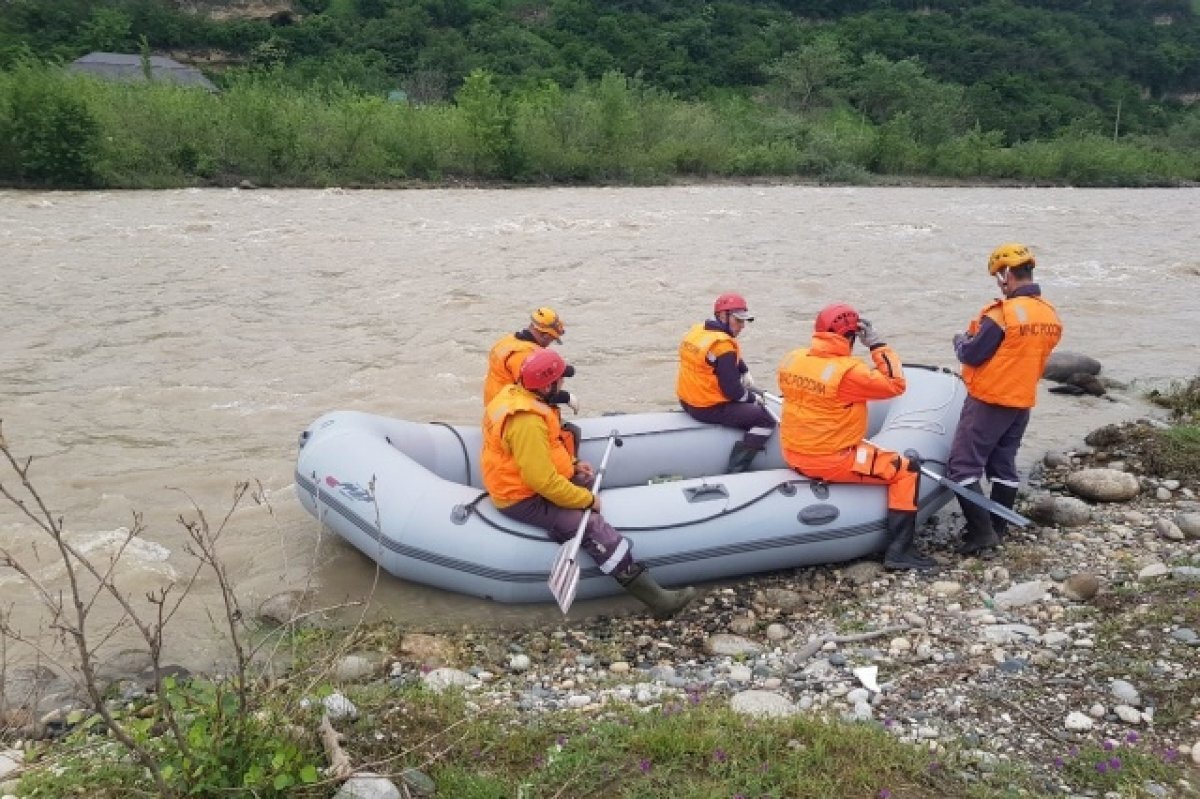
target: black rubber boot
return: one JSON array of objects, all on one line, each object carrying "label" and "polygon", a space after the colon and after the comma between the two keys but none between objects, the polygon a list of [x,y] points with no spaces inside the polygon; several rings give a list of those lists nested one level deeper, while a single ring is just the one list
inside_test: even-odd
[{"label": "black rubber boot", "polygon": [[[993,482],[991,486],[990,499],[1009,509],[1013,509],[1019,488],[999,483]],[[991,521],[993,529],[999,541],[1003,542],[1007,532],[1009,523],[1007,519],[991,514]]]},{"label": "black rubber boot", "polygon": [[739,441],[734,444],[730,455],[727,473],[731,474],[744,472],[749,470],[753,460],[762,450],[759,448],[750,447],[744,441]]},{"label": "black rubber boot", "polygon": [[916,533],[916,511],[888,510],[886,524],[889,536],[889,542],[884,555],[884,567],[893,570],[920,570],[924,571],[936,569],[938,565],[935,560],[922,554],[916,549],[914,541]]},{"label": "black rubber boot", "polygon": [[[959,503],[966,522],[966,528],[962,541],[955,551],[963,555],[971,555],[997,546],[1000,542],[992,526],[992,517],[989,511],[959,496]],[[982,488],[978,480],[963,487],[983,496]]]},{"label": "black rubber boot", "polygon": [[660,619],[669,619],[690,603],[697,595],[696,589],[689,587],[676,590],[663,589],[642,565],[636,563],[628,576],[617,577],[618,581],[628,593],[635,597],[652,610],[654,617]]}]

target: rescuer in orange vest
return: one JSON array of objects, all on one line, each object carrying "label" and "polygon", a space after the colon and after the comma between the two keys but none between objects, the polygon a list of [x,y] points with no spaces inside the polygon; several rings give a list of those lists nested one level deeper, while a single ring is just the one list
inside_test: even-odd
[{"label": "rescuer in orange vest", "polygon": [[[531,315],[530,322],[526,328],[505,336],[493,345],[488,355],[488,368],[483,393],[485,407],[504,386],[517,382],[522,364],[533,352],[560,342],[565,332],[565,327],[559,315],[550,307],[539,307]],[[568,392],[562,391],[554,400],[554,405],[568,405],[577,414],[579,409],[578,400]],[[574,367],[569,365],[564,377],[572,377],[575,373]]]},{"label": "rescuer in orange vest", "polygon": [[[899,454],[878,447],[864,439],[868,429],[868,401],[892,398],[903,394],[907,386],[899,356],[851,306],[839,302],[822,309],[816,319],[810,348],[797,349],[787,355],[777,371],[779,386],[784,400],[780,428],[780,439],[784,461],[805,476],[836,483],[862,483],[887,485],[887,544],[883,561],[886,569],[935,569],[937,562],[921,554],[914,545],[921,466]],[[857,336],[869,348],[874,369],[850,354]]]},{"label": "rescuer in orange vest", "polygon": [[[1015,459],[1036,401],[1037,385],[1051,353],[1062,337],[1062,323],[1054,307],[1041,297],[1041,289],[1033,279],[1034,255],[1024,244],[1006,242],[995,249],[988,259],[988,273],[995,278],[1004,296],[985,307],[964,332],[956,335],[953,342],[968,392],[950,450],[945,476],[982,495],[981,479],[986,476],[991,486],[990,498],[1009,509],[1014,505],[1020,482]],[[969,555],[998,545],[1007,531],[1007,522],[968,501],[959,500],[967,526],[958,552]]]},{"label": "rescuer in orange vest", "polygon": [[698,421],[746,430],[744,437],[732,446],[727,472],[736,473],[748,470],[755,456],[763,450],[776,425],[776,421],[762,403],[762,393],[756,387],[742,356],[738,336],[752,319],[743,295],[731,292],[720,295],[714,302],[714,318],[694,325],[686,334],[679,347],[679,367],[676,386],[677,396],[683,409]]},{"label": "rescuer in orange vest", "polygon": [[633,560],[632,543],[603,518],[601,497],[589,490],[596,477],[592,465],[575,459],[559,420],[559,414],[549,401],[560,392],[567,365],[555,351],[541,348],[524,360],[517,383],[504,386],[484,411],[481,469],[484,486],[497,509],[507,517],[543,529],[555,542],[564,543],[574,536],[586,509],[591,508],[581,544],[603,573],[613,576],[625,590],[648,606],[659,619],[673,616],[695,598],[695,588],[668,590],[660,587],[643,565]]}]

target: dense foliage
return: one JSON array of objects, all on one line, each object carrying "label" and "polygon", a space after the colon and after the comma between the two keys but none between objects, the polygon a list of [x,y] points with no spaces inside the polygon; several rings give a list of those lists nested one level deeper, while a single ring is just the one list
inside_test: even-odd
[{"label": "dense foliage", "polygon": [[[168,185],[224,175],[287,183],[463,176],[520,180],[656,179],[670,174],[798,174],[844,179],[872,172],[1066,181],[1084,184],[1139,185],[1197,179],[1196,152],[1200,147],[1200,105],[1187,105],[1200,91],[1200,17],[1188,0],[1089,0],[949,2],[945,0],[748,0],[744,2],[682,0],[294,0],[270,19],[227,18],[220,0],[190,0],[210,14],[182,12],[166,0],[0,0],[0,145],[0,181],[30,184]],[[131,176],[115,167],[104,137],[158,151],[164,133],[137,129],[80,96],[102,91],[52,85],[51,108],[34,110],[23,98],[38,64],[62,63],[94,50],[137,52],[142,49],[200,63],[225,90],[222,98],[171,99],[172,116],[146,121],[146,128],[177,125],[183,139],[172,156],[177,168]],[[432,136],[467,134],[462,152],[396,157],[395,148],[349,172],[307,164],[303,150],[348,127],[355,152],[399,134],[377,128],[382,122]],[[652,152],[629,153],[660,123],[673,123],[684,138]],[[265,138],[275,150],[250,167],[229,162],[238,136],[252,148]],[[187,131],[203,114],[240,130]],[[389,95],[430,112],[419,116],[381,103]],[[333,129],[314,130],[297,105],[328,119]],[[263,107],[244,105],[252,83]],[[624,115],[608,116],[619,93]],[[205,139],[229,138],[218,152]],[[37,131],[61,130],[64,135],[46,139]]]}]

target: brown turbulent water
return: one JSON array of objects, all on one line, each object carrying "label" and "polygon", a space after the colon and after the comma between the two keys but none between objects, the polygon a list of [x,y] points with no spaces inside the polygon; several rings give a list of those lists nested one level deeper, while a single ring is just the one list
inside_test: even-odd
[{"label": "brown turbulent water", "polygon": [[[177,516],[197,503],[215,523],[223,517],[236,481],[257,481],[269,502],[234,513],[221,540],[221,552],[248,608],[278,590],[314,585],[322,605],[361,598],[374,581],[372,563],[323,533],[293,499],[292,474],[297,432],[327,409],[352,408],[413,419],[476,423],[486,350],[495,338],[520,326],[532,306],[558,308],[569,326],[562,350],[580,371],[572,382],[587,413],[671,407],[676,340],[722,290],[746,294],[757,317],[742,341],[761,385],[785,351],[805,343],[815,311],[834,299],[854,302],[909,361],[951,365],[950,339],[994,292],[983,265],[992,246],[1016,238],[1036,249],[1040,282],[1066,322],[1063,347],[1100,358],[1107,374],[1141,389],[1200,373],[1200,190],[1100,190],[701,186],[663,188],[383,191],[264,191],[196,190],[114,193],[0,193],[0,274],[4,327],[0,347],[0,420],[14,450],[34,457],[34,481],[80,547],[104,559],[137,509],[145,514],[148,530],[123,557],[120,576],[134,598],[190,569]],[[400,583],[385,576],[374,595],[374,613],[418,626],[535,623],[557,617],[553,606],[512,608]],[[1073,444],[1099,423],[1145,412],[1139,401],[1042,395],[1023,457],[1027,464],[1049,447]],[[203,665],[221,637],[216,589],[208,578],[199,584],[169,649],[175,658]],[[33,528],[8,505],[0,508],[0,543],[25,560],[48,587],[61,587],[62,577],[44,543],[35,548]],[[18,576],[0,568],[0,599],[26,634],[46,624]],[[583,603],[580,614],[625,606],[627,599]]]}]

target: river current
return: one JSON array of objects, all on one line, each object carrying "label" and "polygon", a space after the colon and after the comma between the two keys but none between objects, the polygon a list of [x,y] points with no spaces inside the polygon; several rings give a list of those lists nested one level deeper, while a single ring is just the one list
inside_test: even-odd
[{"label": "river current", "polygon": [[[1026,467],[1049,448],[1073,446],[1094,426],[1147,413],[1139,392],[1200,373],[1200,191],[955,188],[854,188],[706,185],[685,187],[382,191],[301,190],[50,193],[0,192],[0,273],[3,319],[0,347],[0,420],[12,450],[33,457],[32,480],[78,546],[104,561],[139,511],[147,529],[122,556],[117,574],[133,598],[191,572],[185,531],[175,518],[199,506],[214,528],[223,522],[236,482],[249,479],[265,501],[246,503],[228,519],[220,538],[220,553],[246,609],[283,589],[312,587],[321,606],[335,606],[372,596],[370,618],[389,617],[408,627],[530,624],[557,618],[554,607],[509,607],[402,583],[384,575],[373,591],[374,564],[321,529],[294,500],[293,469],[298,431],[328,409],[355,409],[418,420],[477,424],[487,349],[498,336],[522,326],[532,308],[550,304],[567,322],[562,352],[579,370],[570,387],[582,400],[584,414],[672,408],[676,345],[686,327],[708,315],[714,296],[729,289],[745,294],[757,318],[741,340],[759,385],[773,385],[773,367],[788,350],[806,344],[816,310],[833,300],[854,303],[908,361],[953,366],[950,340],[995,292],[984,265],[995,244],[1018,239],[1036,250],[1039,282],[1065,321],[1062,348],[1098,357],[1106,375],[1132,386],[1108,399],[1042,393],[1022,455]],[[222,635],[218,590],[207,575],[196,584],[167,648],[175,659],[203,666]],[[63,588],[62,570],[28,521],[6,502],[0,508],[0,544],[22,559],[46,587]],[[27,585],[12,570],[0,568],[0,598],[15,626],[36,637],[47,623]],[[579,615],[633,607],[619,598],[579,604]]]}]

